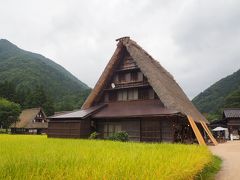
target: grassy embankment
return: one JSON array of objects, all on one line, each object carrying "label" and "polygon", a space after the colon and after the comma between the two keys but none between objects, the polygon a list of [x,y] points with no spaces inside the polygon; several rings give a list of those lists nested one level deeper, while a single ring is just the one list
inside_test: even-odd
[{"label": "grassy embankment", "polygon": [[212,162],[213,157],[207,147],[195,145],[167,144],[126,143],[118,142],[94,140],[55,139],[49,139],[45,136],[17,135],[0,135],[0,179],[152,179],[192,179],[203,170],[206,165]]}]

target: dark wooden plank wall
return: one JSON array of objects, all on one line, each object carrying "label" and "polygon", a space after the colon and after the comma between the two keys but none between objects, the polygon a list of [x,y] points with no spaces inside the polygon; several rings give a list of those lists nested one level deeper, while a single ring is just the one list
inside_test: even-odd
[{"label": "dark wooden plank wall", "polygon": [[162,142],[173,142],[174,140],[174,133],[173,124],[173,120],[169,119],[163,119],[159,122],[161,122],[162,140]]},{"label": "dark wooden plank wall", "polygon": [[141,141],[152,142],[173,142],[174,140],[174,135],[173,122],[174,118],[171,119],[162,117],[157,117],[159,118],[154,118],[142,119],[141,122]]},{"label": "dark wooden plank wall", "polygon": [[227,125],[235,125],[240,126],[240,119],[227,119]]},{"label": "dark wooden plank wall", "polygon": [[111,120],[98,120],[96,124],[97,124],[97,130],[99,134],[100,132],[100,137],[103,138],[104,130],[104,125],[107,124],[112,124],[110,123],[116,124],[120,124],[121,126],[121,131],[123,131],[127,132],[129,136],[129,140],[132,141],[140,141],[140,120],[138,119],[126,119],[124,120],[115,119]]},{"label": "dark wooden plank wall", "polygon": [[167,118],[160,117],[156,118],[146,118],[126,119],[110,119],[106,120],[102,119],[96,121],[97,128],[97,132],[100,133],[100,137],[104,139],[103,133],[104,135],[104,125],[107,124],[117,124],[121,125],[121,131],[124,131],[128,133],[130,142],[131,141],[135,141],[152,142],[173,142],[174,140],[174,131],[173,124],[175,120],[174,118],[171,119]]},{"label": "dark wooden plank wall", "polygon": [[90,120],[81,120],[77,121],[50,121],[48,125],[48,132],[47,130],[48,137],[71,138],[88,138],[90,135]]},{"label": "dark wooden plank wall", "polygon": [[137,119],[133,120],[135,119],[131,120],[125,120],[122,125],[123,130],[127,132],[129,136],[129,140],[134,141],[140,141],[140,121]]},{"label": "dark wooden plank wall", "polygon": [[142,119],[141,122],[141,141],[148,142],[160,142],[162,138],[161,139],[162,134],[161,127],[161,122],[160,120],[152,119]]}]

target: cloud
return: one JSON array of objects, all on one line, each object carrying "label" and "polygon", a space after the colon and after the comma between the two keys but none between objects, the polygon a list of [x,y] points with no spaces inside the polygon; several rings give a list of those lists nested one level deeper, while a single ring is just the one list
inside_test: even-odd
[{"label": "cloud", "polygon": [[198,1],[198,3],[191,1],[184,9],[184,13],[180,16],[178,22],[175,26],[174,38],[175,44],[178,48],[176,55],[184,62],[181,68],[184,73],[180,76],[183,82],[183,86],[187,87],[188,94],[195,95],[218,80],[232,73],[240,68],[240,55],[239,51],[240,41],[240,26],[239,22],[240,16],[240,1],[217,1],[219,2],[211,1],[207,3],[204,1]]},{"label": "cloud", "polygon": [[206,1],[188,0],[180,1],[174,0],[168,1],[138,0],[113,0],[109,1],[105,0],[101,1],[95,0],[88,1],[66,0],[37,1],[27,0],[17,1],[15,0],[1,1],[0,12],[0,38],[5,38],[24,49],[42,54],[58,63],[67,69],[84,82],[93,87],[113,53],[116,46],[115,38],[128,35],[136,41],[165,67],[169,71],[173,74],[190,98],[192,98],[211,84],[236,70],[240,67],[239,54],[238,49],[240,41],[239,23],[238,22],[240,10],[239,1]]}]

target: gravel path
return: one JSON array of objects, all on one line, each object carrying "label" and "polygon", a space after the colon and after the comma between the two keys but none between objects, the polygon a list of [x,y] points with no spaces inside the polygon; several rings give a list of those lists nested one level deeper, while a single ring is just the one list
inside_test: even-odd
[{"label": "gravel path", "polygon": [[212,152],[214,154],[218,156],[223,160],[222,167],[219,173],[217,174],[216,179],[217,180],[240,180],[240,141],[228,141],[230,142],[223,143],[216,146],[211,146],[210,149]]}]

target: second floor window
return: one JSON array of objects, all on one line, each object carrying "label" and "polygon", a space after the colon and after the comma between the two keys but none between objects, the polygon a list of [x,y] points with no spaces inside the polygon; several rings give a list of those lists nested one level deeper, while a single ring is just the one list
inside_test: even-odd
[{"label": "second floor window", "polygon": [[131,72],[131,81],[137,81],[138,79],[138,73],[136,72]]},{"label": "second floor window", "polygon": [[118,76],[118,81],[121,82],[125,82],[126,81],[125,74],[124,73],[120,73]]},{"label": "second floor window", "polygon": [[139,94],[139,99],[143,99],[144,100],[149,99],[149,89],[142,88],[144,89],[139,89],[139,93],[138,96]]},{"label": "second floor window", "polygon": [[116,101],[117,100],[117,96],[116,92],[109,92],[109,97],[108,95],[109,101]]}]

